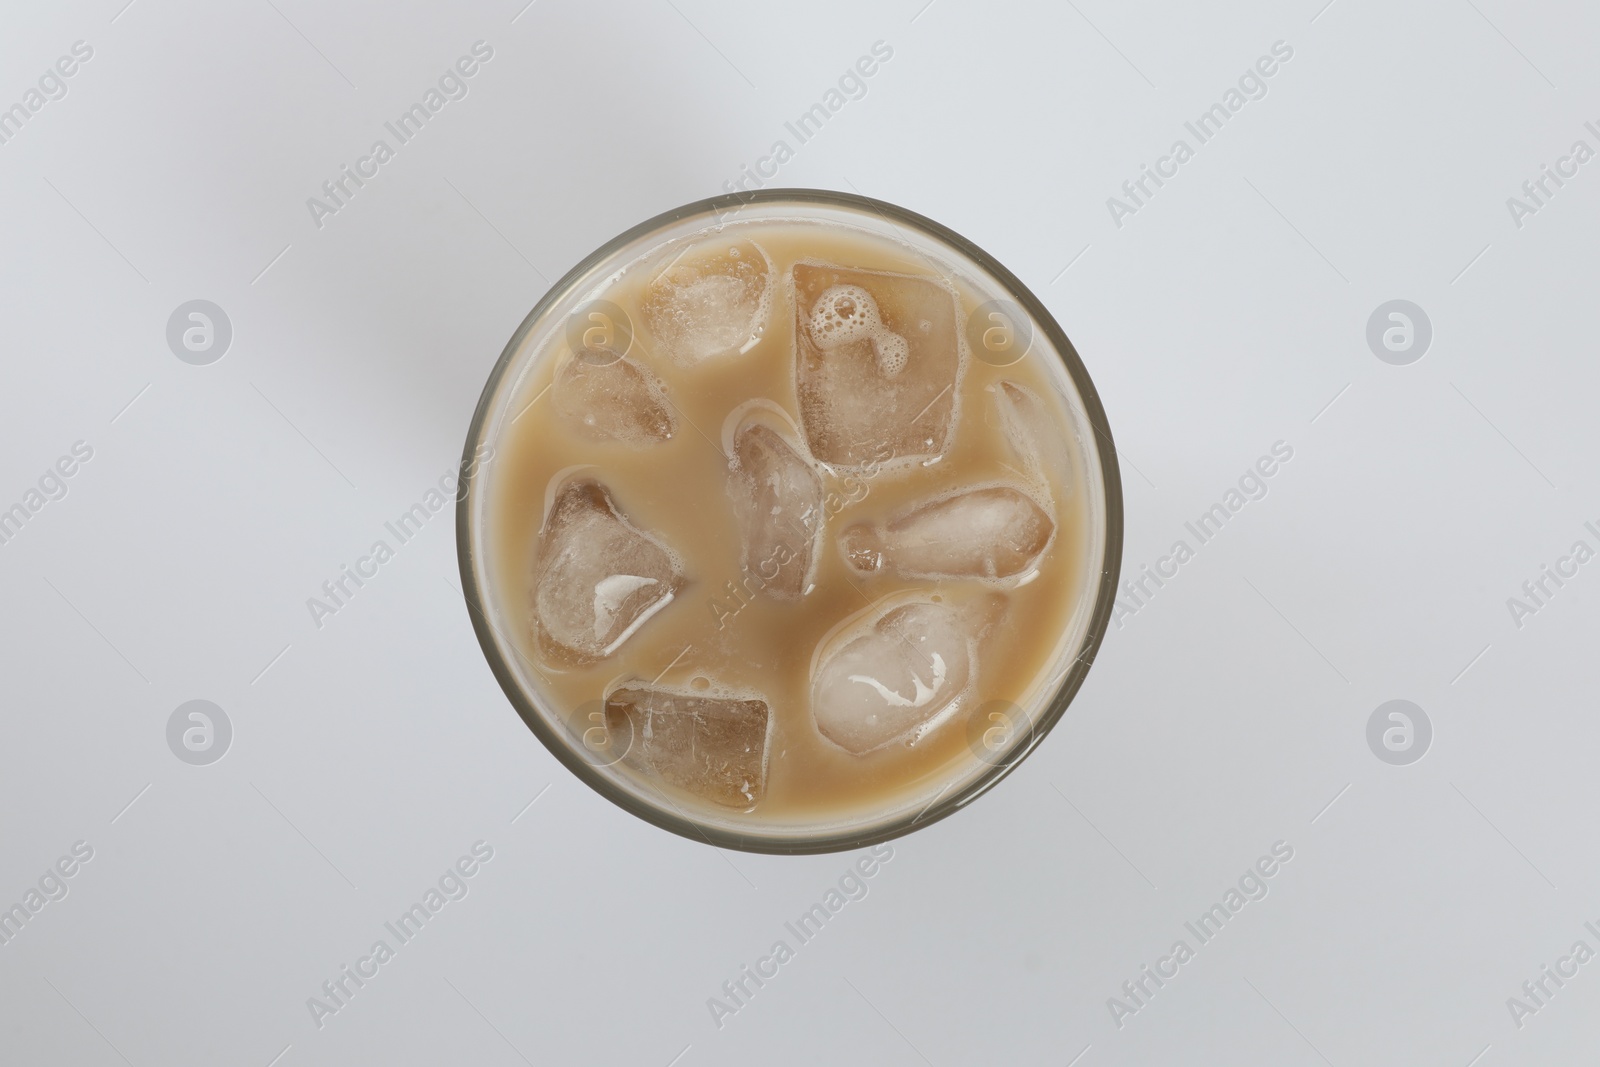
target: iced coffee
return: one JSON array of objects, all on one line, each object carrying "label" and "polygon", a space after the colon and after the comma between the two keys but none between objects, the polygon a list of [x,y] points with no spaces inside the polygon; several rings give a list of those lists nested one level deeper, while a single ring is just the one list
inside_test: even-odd
[{"label": "iced coffee", "polygon": [[1025,742],[1086,645],[1105,552],[1103,471],[1079,393],[1047,337],[987,279],[931,241],[912,242],[893,220],[735,214],[625,249],[632,256],[579,277],[560,319],[525,337],[485,427],[495,455],[480,477],[471,514],[481,526],[473,564],[505,663],[536,709],[541,735],[633,799],[686,821],[757,836],[814,833],[898,817],[984,775]]}]

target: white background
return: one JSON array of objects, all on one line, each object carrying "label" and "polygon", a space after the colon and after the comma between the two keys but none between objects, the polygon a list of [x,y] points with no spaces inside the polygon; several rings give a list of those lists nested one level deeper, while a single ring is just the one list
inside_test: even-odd
[{"label": "white background", "polygon": [[[0,14],[0,107],[16,101],[79,39],[94,55],[0,152],[0,508],[14,504],[80,439],[95,455],[0,552],[0,905],[15,903],[76,840],[95,855],[0,953],[0,1059],[9,1064],[938,1064],[1575,1064],[1600,1036],[1600,962],[1591,962],[1519,1029],[1505,1001],[1600,923],[1594,645],[1600,563],[1589,563],[1519,629],[1505,602],[1600,520],[1593,323],[1600,161],[1589,163],[1518,229],[1505,201],[1600,121],[1599,13],[1590,5],[1489,0],[1076,4],[818,3],[781,10],[709,0],[322,5],[309,0],[9,2]],[[893,861],[720,1030],[705,1003],[827,891],[855,858],[727,855],[644,825],[580,785],[514,715],[483,662],[457,587],[453,517],[438,517],[319,631],[305,604],[456,462],[481,385],[508,336],[551,281],[621,229],[678,204],[722,191],[880,39],[894,55],[769,184],[856,190],[932,215],[994,253],[1039,294],[1073,338],[1100,390],[1125,464],[1127,576],[1156,559],[1277,440],[1295,449],[1269,487],[1108,640],[1075,705],[1034,757],[975,807],[895,844]],[[480,838],[495,855],[429,926],[319,1029],[307,1001]],[[1106,1003],[1280,839],[1295,850],[1270,887],[1119,1029]],[[314,226],[305,202],[481,39],[494,59],[336,215]],[[1134,216],[1115,226],[1105,203],[1281,39],[1294,58]],[[225,308],[235,337],[220,363],[191,367],[167,349],[167,316],[194,297]],[[1426,309],[1435,339],[1419,363],[1391,367],[1367,349],[1368,314],[1395,297]],[[166,747],[167,717],[195,697],[224,707],[235,735],[221,762],[190,767]],[[1367,717],[1394,697],[1420,704],[1435,728],[1425,759],[1391,767],[1367,749]]]}]

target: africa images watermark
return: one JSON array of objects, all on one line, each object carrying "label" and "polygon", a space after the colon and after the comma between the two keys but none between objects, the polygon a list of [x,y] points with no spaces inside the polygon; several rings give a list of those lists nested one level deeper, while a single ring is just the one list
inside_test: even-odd
[{"label": "africa images watermark", "polygon": [[[1512,196],[1507,198],[1506,205],[1514,227],[1520,230],[1525,224],[1525,219],[1538,213],[1567,182],[1578,175],[1580,167],[1595,157],[1596,151],[1588,142],[1580,138],[1574,141],[1567,154],[1557,158],[1553,167],[1542,163],[1539,175],[1521,184],[1522,197]],[[1600,142],[1600,128],[1592,121],[1585,121],[1584,128]]]},{"label": "africa images watermark", "polygon": [[1195,157],[1198,148],[1213,139],[1230,119],[1241,111],[1248,102],[1264,98],[1269,92],[1268,82],[1294,55],[1294,48],[1282,39],[1271,44],[1270,54],[1259,57],[1222,95],[1221,100],[1200,113],[1195,120],[1183,124],[1195,141],[1193,146],[1183,137],[1176,138],[1166,154],[1156,159],[1154,165],[1141,164],[1140,175],[1121,184],[1122,197],[1107,197],[1106,205],[1112,222],[1117,229],[1122,229],[1124,218],[1138,213],[1167,181],[1177,176],[1180,167]]},{"label": "africa images watermark", "polygon": [[69,54],[60,56],[36,81],[36,85],[25,90],[18,102],[0,110],[0,144],[6,144],[20,133],[24,125],[48,103],[62,99],[68,94],[69,88],[66,80],[74,76],[94,55],[93,47],[83,40],[72,43]]},{"label": "africa images watermark", "polygon": [[[1556,959],[1554,966],[1544,963],[1535,977],[1522,983],[1520,996],[1507,997],[1506,1005],[1512,1022],[1519,1031],[1526,1025],[1526,1020],[1548,1006],[1551,999],[1572,979],[1578,975],[1581,967],[1596,956],[1596,951],[1582,938],[1573,943],[1568,953]],[[1586,931],[1600,942],[1600,929],[1594,921],[1585,921],[1584,926]]]},{"label": "africa images watermark", "polygon": [[1243,910],[1247,903],[1264,900],[1269,893],[1269,882],[1294,856],[1294,848],[1282,839],[1271,845],[1270,854],[1262,856],[1237,879],[1237,883],[1226,890],[1220,902],[1215,903],[1195,920],[1185,922],[1184,926],[1197,943],[1192,947],[1185,937],[1175,940],[1168,952],[1151,964],[1142,964],[1136,977],[1122,982],[1121,996],[1112,995],[1106,1002],[1112,1020],[1118,1030],[1125,1026],[1127,1018],[1143,1010],[1158,991],[1179,975],[1182,966],[1196,957],[1198,947],[1208,944],[1218,936],[1226,924]]},{"label": "africa images watermark", "polygon": [[1112,619],[1119,630],[1124,624],[1124,619],[1136,614],[1148,605],[1158,591],[1179,574],[1181,566],[1194,558],[1199,547],[1209,543],[1230,519],[1241,511],[1247,503],[1265,498],[1269,491],[1268,481],[1295,455],[1293,447],[1281,439],[1272,445],[1269,454],[1261,456],[1237,481],[1237,487],[1230,487],[1221,498],[1193,521],[1184,524],[1197,543],[1191,546],[1186,538],[1177,539],[1167,553],[1151,564],[1141,565],[1138,576],[1122,584],[1122,593],[1114,603]]},{"label": "africa images watermark", "polygon": [[482,839],[471,845],[470,854],[461,856],[440,875],[436,885],[430,885],[416,902],[392,921],[382,924],[394,943],[383,937],[375,940],[367,954],[358,958],[353,965],[343,965],[336,975],[322,984],[321,994],[307,997],[306,1006],[317,1029],[323,1028],[328,1017],[337,1014],[349,1005],[354,996],[379,974],[382,966],[394,959],[399,949],[410,943],[449,903],[464,899],[469,893],[469,882],[494,856],[494,848]]},{"label": "africa images watermark", "polygon": [[722,997],[707,997],[706,1005],[716,1029],[722,1029],[726,1020],[748,1006],[755,993],[778,975],[781,967],[795,958],[798,949],[813,940],[827,923],[851,902],[864,899],[869,893],[868,881],[895,857],[892,845],[885,843],[874,846],[855,861],[823,895],[821,900],[802,913],[795,921],[783,923],[785,930],[795,940],[792,946],[787,938],[776,939],[767,954],[757,959],[754,964],[741,966],[736,976],[722,983]]},{"label": "africa images watermark", "polygon": [[731,195],[751,194],[777,177],[782,167],[795,157],[797,146],[803,145],[820,133],[824,125],[851,101],[863,99],[868,94],[868,81],[895,55],[892,47],[881,39],[872,44],[868,54],[862,55],[837,78],[836,85],[826,90],[821,99],[791,121],[784,121],[785,131],[794,138],[794,146],[785,138],[776,139],[766,154],[758,157],[753,164],[741,164],[739,176],[723,181],[723,189]]},{"label": "africa images watermark", "polygon": [[353,166],[344,163],[336,175],[322,184],[322,197],[313,196],[307,199],[306,205],[316,229],[323,229],[325,217],[337,214],[368,181],[377,176],[381,167],[395,157],[399,147],[406,145],[420,133],[426,124],[450,102],[466,98],[470,90],[469,82],[494,55],[494,49],[482,39],[471,44],[470,54],[461,56],[422,95],[420,101],[408,106],[394,121],[385,121],[384,126],[396,141],[392,147],[384,137],[376,138],[366,155],[357,158]]},{"label": "africa images watermark", "polygon": [[9,544],[21,531],[23,527],[49,503],[64,499],[70,491],[69,481],[94,455],[94,448],[81,439],[71,445],[69,453],[58,458],[37,480],[36,485],[27,489],[18,502],[0,511],[0,545]]},{"label": "africa images watermark", "polygon": [[368,550],[351,564],[341,564],[338,574],[321,585],[322,596],[307,597],[306,606],[316,630],[323,628],[325,618],[335,615],[347,605],[367,582],[378,575],[381,567],[394,558],[399,547],[409,543],[432,517],[447,509],[451,501],[458,500],[465,491],[466,480],[471,478],[480,466],[493,458],[493,447],[486,443],[478,445],[472,459],[464,463],[459,476],[453,471],[441,476],[425,493],[422,498],[392,521],[386,521],[383,526],[396,542],[392,547],[385,538],[378,538]]},{"label": "africa images watermark", "polygon": [[[1580,538],[1573,543],[1566,554],[1556,558],[1554,565],[1542,564],[1538,575],[1522,583],[1521,589],[1522,597],[1514,596],[1507,598],[1506,605],[1515,628],[1521,630],[1527,618],[1536,614],[1572,579],[1578,575],[1580,566],[1596,557],[1596,550],[1585,540]],[[1593,521],[1584,523],[1585,530],[1600,544],[1600,530]]]},{"label": "africa images watermark", "polygon": [[30,886],[19,902],[0,912],[0,945],[7,945],[50,903],[64,899],[69,894],[69,882],[94,856],[94,849],[86,841],[80,840],[72,845],[69,853],[61,856],[39,876],[36,886]]}]

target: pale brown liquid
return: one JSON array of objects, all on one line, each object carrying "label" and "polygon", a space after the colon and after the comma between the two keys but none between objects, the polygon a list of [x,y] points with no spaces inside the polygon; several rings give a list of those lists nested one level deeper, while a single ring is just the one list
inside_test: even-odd
[{"label": "pale brown liquid", "polygon": [[[529,408],[507,427],[489,466],[489,567],[502,601],[521,611],[512,639],[525,659],[538,665],[549,706],[577,732],[594,723],[573,714],[624,683],[653,681],[690,692],[712,683],[761,694],[771,707],[772,733],[766,795],[748,819],[807,822],[891,806],[897,799],[934,789],[978,764],[969,745],[968,716],[988,701],[1008,700],[1034,712],[1040,683],[1055,665],[1062,632],[1084,590],[1085,496],[1081,476],[1072,487],[1049,486],[1057,532],[1032,581],[1017,588],[971,581],[906,581],[881,573],[861,577],[847,568],[835,543],[840,532],[857,521],[885,521],[916,502],[962,486],[999,482],[1030,484],[1002,432],[990,388],[1002,378],[1021,383],[1041,398],[1061,422],[1060,448],[1077,453],[1067,411],[1047,362],[1060,361],[1041,336],[1023,360],[1000,369],[968,356],[958,387],[957,425],[944,459],[932,465],[887,466],[875,473],[834,475],[823,469],[827,523],[812,590],[797,602],[744,593],[736,600],[727,588],[741,581],[742,538],[729,498],[723,427],[732,410],[758,397],[778,404],[799,427],[793,353],[795,318],[788,268],[799,260],[936,277],[935,269],[909,249],[853,230],[771,223],[740,227],[736,236],[760,243],[772,260],[776,284],[764,336],[750,351],[684,367],[656,354],[639,302],[654,269],[631,270],[603,296],[628,312],[636,335],[626,357],[659,377],[680,426],[672,440],[645,449],[580,440],[553,416],[545,390],[568,349],[564,335],[554,335],[510,410]],[[979,650],[973,690],[962,711],[910,747],[897,743],[860,757],[840,749],[818,734],[809,707],[811,662],[819,641],[842,621],[892,594],[918,589],[955,602],[964,590],[1005,590],[1008,610]],[[536,547],[551,479],[577,464],[606,485],[629,522],[658,538],[681,557],[689,582],[677,597],[642,625],[614,654],[584,668],[548,662],[535,649],[529,601]],[[958,325],[987,297],[961,291]],[[687,810],[710,807],[676,792],[670,799]]]}]

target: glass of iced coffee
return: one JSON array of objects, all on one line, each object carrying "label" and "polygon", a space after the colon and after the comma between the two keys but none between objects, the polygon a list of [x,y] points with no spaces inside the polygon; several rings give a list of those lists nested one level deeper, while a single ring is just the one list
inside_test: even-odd
[{"label": "glass of iced coffee", "polygon": [[861,846],[924,827],[966,805],[1014,768],[1062,715],[1087,673],[1110,615],[1121,551],[1121,489],[1109,428],[1091,381],[1069,340],[1037,299],[994,259],[950,230],[902,208],[853,195],[776,189],[693,203],[632,228],[586,258],[542,298],[511,339],[487,383],[467,436],[457,527],[461,575],[473,624],[491,667],[521,718],[560,761],[608,799],[660,827],[722,847],[798,854]]}]

